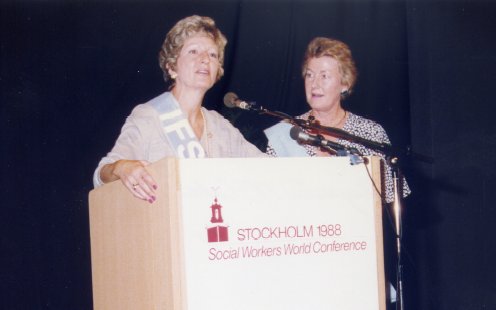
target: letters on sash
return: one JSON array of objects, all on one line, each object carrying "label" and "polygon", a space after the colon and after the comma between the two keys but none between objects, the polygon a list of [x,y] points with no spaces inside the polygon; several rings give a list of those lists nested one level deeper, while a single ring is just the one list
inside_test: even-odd
[{"label": "letters on sash", "polygon": [[159,112],[159,117],[164,133],[173,149],[179,158],[204,158],[206,155],[204,150],[194,133],[192,128],[180,108],[178,103],[170,92],[167,92],[153,99],[149,103]]}]

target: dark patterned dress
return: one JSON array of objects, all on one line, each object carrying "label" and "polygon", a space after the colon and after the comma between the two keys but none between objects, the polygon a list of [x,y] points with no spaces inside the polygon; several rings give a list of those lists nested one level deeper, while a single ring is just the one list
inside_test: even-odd
[{"label": "dark patterned dress", "polygon": [[[342,130],[352,135],[360,137],[374,142],[390,144],[390,141],[385,130],[381,125],[374,121],[349,112]],[[336,142],[349,148],[355,148],[362,156],[369,156],[376,155],[382,159],[384,170],[383,169],[385,192],[385,197],[382,198],[388,203],[392,202],[394,198],[393,185],[393,177],[392,168],[387,162],[384,154],[366,147],[361,144],[342,139],[338,139]],[[306,144],[304,146],[309,156],[316,156],[318,147]],[[405,179],[403,179],[403,198],[412,193]],[[269,140],[266,152],[269,156],[277,157],[278,155],[271,145]],[[309,111],[295,118],[299,119],[303,119],[307,120],[311,112]]]}]

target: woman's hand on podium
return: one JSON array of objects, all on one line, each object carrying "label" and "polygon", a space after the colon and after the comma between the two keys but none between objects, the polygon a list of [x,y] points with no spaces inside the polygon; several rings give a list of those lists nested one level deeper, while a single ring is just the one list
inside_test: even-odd
[{"label": "woman's hand on podium", "polygon": [[105,183],[119,179],[130,192],[137,198],[148,201],[149,203],[153,203],[156,199],[155,189],[157,189],[157,184],[150,174],[149,174],[145,167],[150,164],[148,161],[140,160],[119,160],[111,164],[109,164],[103,167],[101,171],[101,178]]}]

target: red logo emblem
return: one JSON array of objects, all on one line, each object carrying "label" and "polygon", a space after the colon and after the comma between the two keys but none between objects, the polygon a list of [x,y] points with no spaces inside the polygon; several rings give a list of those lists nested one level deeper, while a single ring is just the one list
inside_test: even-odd
[{"label": "red logo emblem", "polygon": [[223,242],[228,241],[228,226],[222,225],[223,221],[221,209],[222,207],[218,202],[217,198],[215,198],[214,203],[210,206],[212,214],[210,221],[212,223],[207,229],[208,242]]}]

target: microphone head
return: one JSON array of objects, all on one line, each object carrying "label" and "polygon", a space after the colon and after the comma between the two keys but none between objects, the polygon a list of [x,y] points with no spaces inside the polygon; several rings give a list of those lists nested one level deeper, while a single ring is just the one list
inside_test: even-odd
[{"label": "microphone head", "polygon": [[301,134],[302,130],[301,128],[297,126],[293,126],[290,130],[290,137],[294,140],[299,140],[300,132]]},{"label": "microphone head", "polygon": [[227,92],[229,93],[226,93],[223,99],[224,105],[230,108],[232,108],[236,106],[235,102],[238,98],[238,97],[235,93],[231,92]]}]

